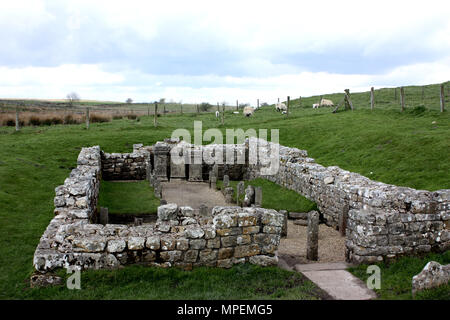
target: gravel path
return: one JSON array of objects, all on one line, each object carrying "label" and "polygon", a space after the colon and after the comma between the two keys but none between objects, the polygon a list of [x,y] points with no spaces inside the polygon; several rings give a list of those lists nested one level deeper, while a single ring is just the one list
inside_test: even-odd
[{"label": "gravel path", "polygon": [[288,235],[286,238],[282,238],[278,250],[278,255],[288,261],[289,264],[296,263],[313,263],[336,262],[341,262],[345,261],[345,237],[341,237],[338,231],[323,224],[319,225],[319,261],[311,261],[306,259],[307,227],[293,224],[293,220],[288,220]]}]

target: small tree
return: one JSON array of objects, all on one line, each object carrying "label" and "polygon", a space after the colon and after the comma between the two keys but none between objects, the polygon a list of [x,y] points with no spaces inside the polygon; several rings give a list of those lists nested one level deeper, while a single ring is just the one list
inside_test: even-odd
[{"label": "small tree", "polygon": [[73,106],[74,103],[79,101],[80,99],[79,95],[75,92],[68,93],[66,97],[70,106]]},{"label": "small tree", "polygon": [[209,110],[212,106],[212,105],[206,102],[202,102],[204,103],[201,103],[200,107],[199,107],[201,111],[205,112]]},{"label": "small tree", "polygon": [[127,104],[130,104],[134,101],[130,98],[128,98],[126,101]]}]

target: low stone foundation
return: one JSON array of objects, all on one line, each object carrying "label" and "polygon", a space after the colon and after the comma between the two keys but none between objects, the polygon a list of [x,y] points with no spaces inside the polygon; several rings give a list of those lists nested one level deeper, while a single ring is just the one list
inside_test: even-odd
[{"label": "low stone foundation", "polygon": [[[114,180],[134,180],[145,179],[163,181],[171,179],[184,179],[192,181],[202,181],[211,172],[220,177],[226,173],[232,180],[264,178],[295,191],[317,203],[324,222],[331,227],[341,228],[346,237],[346,257],[349,262],[358,263],[380,261],[408,254],[418,254],[434,251],[444,252],[450,248],[450,190],[427,191],[395,186],[373,181],[360,175],[335,167],[324,167],[318,164],[303,150],[279,146],[279,171],[273,175],[261,175],[262,162],[249,163],[249,144],[256,142],[252,138],[242,145],[212,145],[199,147],[196,151],[191,144],[179,143],[185,147],[179,155],[192,158],[196,152],[206,152],[212,159],[219,154],[223,154],[213,162],[172,164],[170,152],[178,143],[174,141],[159,142],[153,146],[134,145],[132,153],[119,154],[102,152],[99,146],[82,149],[77,160],[77,166],[63,184],[55,189],[55,215],[43,235],[34,255],[34,267],[41,273],[61,267],[76,266],[83,268],[112,268],[131,263],[165,266],[177,265],[187,269],[199,265],[229,267],[235,263],[248,262],[263,265],[276,265],[276,252],[283,224],[283,215],[273,210],[258,208],[214,207],[212,217],[194,215],[189,207],[173,208],[162,206],[161,212],[174,211],[166,217],[161,213],[156,224],[137,226],[97,224],[97,202],[101,177]],[[263,140],[256,140],[257,146],[267,153],[271,144]],[[236,164],[224,164],[229,154]],[[226,154],[226,149],[233,151]]]},{"label": "low stone foundation", "polygon": [[73,266],[84,269],[116,268],[121,265],[136,264],[166,267],[177,266],[189,270],[196,266],[208,266],[229,268],[234,264],[247,262],[264,266],[277,264],[275,253],[279,244],[281,229],[284,222],[284,216],[274,210],[258,208],[224,207],[213,207],[212,216],[205,217],[195,214],[191,207],[178,207],[175,203],[158,207],[158,219],[156,223],[138,226],[92,224],[86,219],[76,219],[61,213],[52,220],[49,227],[43,236],[34,257],[34,265],[36,270],[44,273],[59,268]]}]

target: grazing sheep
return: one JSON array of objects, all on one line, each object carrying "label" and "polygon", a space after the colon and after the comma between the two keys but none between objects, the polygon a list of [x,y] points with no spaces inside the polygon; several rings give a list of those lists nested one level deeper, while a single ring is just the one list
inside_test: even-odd
[{"label": "grazing sheep", "polygon": [[312,105],[312,107],[313,109],[321,107],[320,106],[320,104],[316,103]]},{"label": "grazing sheep", "polygon": [[275,105],[276,111],[280,111],[287,110],[287,106],[283,103],[278,103]]},{"label": "grazing sheep", "polygon": [[246,117],[250,117],[252,114],[253,116],[254,108],[250,107],[246,107],[243,109],[243,113]]},{"label": "grazing sheep", "polygon": [[325,99],[321,99],[320,104],[320,106],[334,106],[334,102],[333,104],[332,100]]},{"label": "grazing sheep", "polygon": [[282,114],[287,114],[287,111],[282,111]]},{"label": "grazing sheep", "polygon": [[220,115],[219,111],[216,111],[215,116],[216,114],[216,118],[218,118]]}]

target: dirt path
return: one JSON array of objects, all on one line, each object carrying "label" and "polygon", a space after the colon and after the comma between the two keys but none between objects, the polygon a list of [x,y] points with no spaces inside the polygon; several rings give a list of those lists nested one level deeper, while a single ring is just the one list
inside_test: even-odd
[{"label": "dirt path", "polygon": [[288,234],[286,238],[282,238],[278,250],[278,256],[284,259],[288,264],[292,266],[296,264],[313,263],[338,262],[345,262],[345,237],[341,237],[338,231],[323,224],[319,225],[319,261],[311,261],[306,258],[307,227],[293,224],[293,220],[288,220]]},{"label": "dirt path", "polygon": [[215,206],[223,206],[230,205],[225,202],[223,194],[219,191],[209,188],[209,184],[202,182],[174,181],[162,182],[162,193],[163,199],[167,201],[167,203],[175,203],[181,206],[189,206],[197,210],[201,204],[205,204],[210,210]]}]

